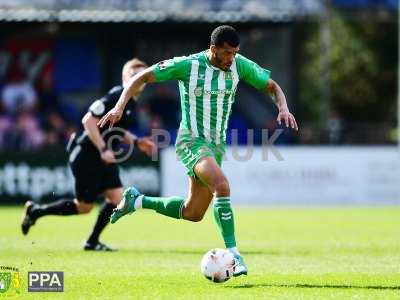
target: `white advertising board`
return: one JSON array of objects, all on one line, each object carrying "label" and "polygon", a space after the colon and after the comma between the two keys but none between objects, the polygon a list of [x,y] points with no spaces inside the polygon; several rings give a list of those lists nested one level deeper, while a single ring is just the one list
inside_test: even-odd
[{"label": "white advertising board", "polygon": [[[397,147],[353,147],[349,146],[337,147],[329,147],[298,146],[294,147],[276,147],[283,160],[278,160],[276,156],[266,148],[255,147],[250,157],[238,161],[245,156],[249,148],[244,147],[228,148],[225,161],[223,163],[223,170],[230,182],[232,201],[237,204],[250,205],[385,205],[400,204],[400,153]],[[176,158],[173,147],[163,150],[161,160],[162,195],[187,195],[188,179],[183,166]],[[269,159],[264,159],[267,152]]]}]

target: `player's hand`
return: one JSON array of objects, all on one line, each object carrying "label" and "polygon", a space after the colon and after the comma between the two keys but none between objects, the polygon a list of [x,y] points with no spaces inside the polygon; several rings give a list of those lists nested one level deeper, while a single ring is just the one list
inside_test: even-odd
[{"label": "player's hand", "polygon": [[156,146],[153,140],[149,137],[145,137],[143,138],[139,138],[137,144],[139,149],[147,155],[150,156],[156,151]]},{"label": "player's hand", "polygon": [[112,150],[106,150],[102,152],[101,153],[101,158],[104,162],[108,164],[115,163],[116,163],[116,160],[114,154]]},{"label": "player's hand", "polygon": [[281,125],[283,121],[287,128],[288,127],[289,127],[297,131],[298,130],[298,126],[296,121],[295,118],[292,113],[289,112],[289,110],[283,110],[279,112],[277,119],[278,124]]},{"label": "player's hand", "polygon": [[123,112],[123,110],[117,107],[113,107],[106,115],[103,116],[97,124],[101,128],[105,126],[108,122],[110,123],[109,128],[112,128],[114,124],[120,120],[122,116]]}]

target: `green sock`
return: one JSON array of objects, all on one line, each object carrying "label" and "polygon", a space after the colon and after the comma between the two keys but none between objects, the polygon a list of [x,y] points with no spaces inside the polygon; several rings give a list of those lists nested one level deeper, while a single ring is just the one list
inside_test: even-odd
[{"label": "green sock", "polygon": [[170,197],[152,197],[144,196],[142,203],[142,207],[146,209],[150,209],[154,210],[158,213],[167,216],[178,219],[182,219],[182,210],[184,202],[184,198],[176,196]]},{"label": "green sock", "polygon": [[235,233],[234,224],[234,218],[232,209],[230,203],[230,197],[221,197],[215,199],[213,204],[214,216],[216,222],[220,230],[224,240],[226,248],[236,247]]}]

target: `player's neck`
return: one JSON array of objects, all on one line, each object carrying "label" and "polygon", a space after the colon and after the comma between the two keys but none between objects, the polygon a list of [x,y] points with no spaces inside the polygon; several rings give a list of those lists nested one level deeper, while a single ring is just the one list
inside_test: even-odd
[{"label": "player's neck", "polygon": [[206,56],[209,61],[211,65],[217,68],[219,68],[219,67],[216,63],[215,57],[213,56],[211,51],[209,50],[206,51]]}]

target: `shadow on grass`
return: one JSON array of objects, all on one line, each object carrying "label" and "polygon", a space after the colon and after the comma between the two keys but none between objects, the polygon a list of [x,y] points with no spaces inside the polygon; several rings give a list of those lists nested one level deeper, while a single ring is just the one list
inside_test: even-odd
[{"label": "shadow on grass", "polygon": [[[129,253],[148,254],[188,254],[192,255],[193,254],[197,254],[201,255],[205,254],[206,250],[202,250],[190,249],[186,250],[174,249],[164,249],[164,251],[161,247],[160,249],[121,249],[117,252],[122,253],[120,252],[125,253],[131,252]],[[244,252],[240,252],[244,255],[259,255],[268,254],[268,252],[258,251],[242,251]]]},{"label": "shadow on grass", "polygon": [[243,285],[227,286],[225,287],[228,288],[248,288],[267,287],[271,287],[294,288],[323,288],[348,289],[363,289],[386,290],[400,290],[400,286],[371,286],[349,285],[345,285],[313,284],[241,284]]},{"label": "shadow on grass", "polygon": [[[205,254],[206,251],[204,250],[171,250],[169,251],[165,251],[165,252],[177,254]],[[241,251],[241,254],[246,255],[258,255],[267,254],[267,252],[259,251]]]}]

